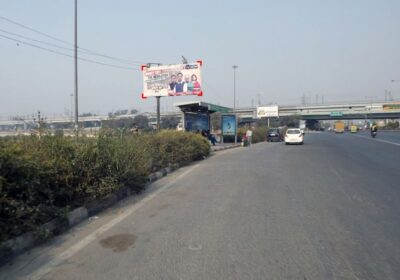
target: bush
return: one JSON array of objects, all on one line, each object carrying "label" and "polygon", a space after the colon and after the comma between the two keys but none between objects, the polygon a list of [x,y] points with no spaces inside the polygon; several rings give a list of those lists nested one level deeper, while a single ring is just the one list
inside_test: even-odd
[{"label": "bush", "polygon": [[[256,143],[265,141],[266,137],[267,129],[266,127],[257,127],[253,129],[253,132],[252,143]],[[243,136],[246,134],[247,128],[243,127],[239,128],[238,129],[238,142],[242,141]]]},{"label": "bush", "polygon": [[398,129],[399,127],[399,122],[397,121],[393,122],[391,122],[387,123],[386,127],[384,128],[389,129]]},{"label": "bush", "polygon": [[69,210],[84,205],[92,200],[106,197],[124,187],[128,187],[137,193],[142,190],[149,174],[172,164],[185,164],[195,160],[201,159],[209,154],[210,146],[204,137],[190,133],[167,131],[152,135],[124,135],[117,132],[118,138],[112,130],[102,132],[97,139],[83,137],[78,139],[55,136],[45,136],[40,139],[36,137],[6,138],[0,139],[0,242],[19,235],[27,231],[35,230],[40,225],[52,219],[63,215]]}]

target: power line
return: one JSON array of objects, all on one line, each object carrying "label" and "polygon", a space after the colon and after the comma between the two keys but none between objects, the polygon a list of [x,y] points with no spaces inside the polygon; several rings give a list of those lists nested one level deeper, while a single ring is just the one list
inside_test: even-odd
[{"label": "power line", "polygon": [[[36,48],[53,53],[67,57],[74,58],[74,56],[64,53],[47,48],[33,44],[17,39],[13,38],[3,35],[0,34],[0,37],[26,45]],[[135,70],[140,71],[140,69],[136,68],[122,66],[111,64],[101,62],[89,59],[83,58],[77,58],[80,60],[87,62],[101,65],[116,68],[128,70]]]},{"label": "power line", "polygon": [[[42,44],[57,48],[70,51],[74,51],[74,49],[72,48],[64,47],[59,45],[44,41],[35,39],[33,38],[22,35],[16,33],[10,32],[6,30],[0,29],[0,33],[1,32],[14,36],[28,40]],[[122,62],[131,66],[132,66],[132,64],[127,62]],[[88,52],[81,52],[84,54],[88,54]],[[135,66],[137,66],[136,64]]]},{"label": "power line", "polygon": [[[73,44],[64,40],[55,37],[35,29],[25,25],[12,20],[0,15],[0,19],[2,19],[8,22],[36,33],[51,39],[62,43],[71,46],[73,46]],[[78,46],[78,49],[80,49],[90,54],[103,57],[114,60],[126,63],[139,65],[148,63],[146,62],[129,60],[127,59],[111,56],[94,51],[89,49],[83,48]]]},{"label": "power line", "polygon": [[74,51],[73,50],[72,48],[64,47],[51,43],[44,41],[39,40],[28,37],[15,33],[11,32],[1,29],[0,28],[0,32],[1,32],[14,36],[28,40],[43,44],[58,48],[66,50]]}]

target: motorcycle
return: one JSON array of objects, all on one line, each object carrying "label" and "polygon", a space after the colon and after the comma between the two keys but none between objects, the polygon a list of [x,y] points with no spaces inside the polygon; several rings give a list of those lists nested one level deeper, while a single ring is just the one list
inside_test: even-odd
[{"label": "motorcycle", "polygon": [[375,138],[377,135],[377,131],[372,131],[371,134],[372,138]]}]

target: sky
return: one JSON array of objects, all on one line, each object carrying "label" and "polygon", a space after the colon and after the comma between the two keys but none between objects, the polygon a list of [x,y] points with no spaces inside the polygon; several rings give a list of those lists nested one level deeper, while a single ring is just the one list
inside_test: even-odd
[{"label": "sky", "polygon": [[[79,60],[79,112],[101,114],[123,109],[136,109],[142,112],[155,111],[156,100],[152,97],[145,100],[140,98],[143,86],[140,65],[149,62],[168,64],[181,63],[182,55],[190,61],[202,60],[204,97],[176,97],[162,98],[161,111],[175,110],[173,103],[191,100],[200,100],[229,107],[233,107],[233,65],[240,66],[236,71],[237,107],[245,107],[258,104],[300,104],[304,95],[308,102],[323,102],[359,101],[384,99],[386,90],[391,91],[393,97],[400,100],[400,0],[382,0],[270,1],[266,0],[230,1],[205,0],[199,1],[180,1],[78,0],[78,47],[109,56],[130,60],[128,64],[98,56],[80,54],[81,58],[131,68],[126,70]],[[71,109],[71,95],[74,91],[74,58],[63,56],[25,44],[21,41],[73,56],[72,46],[52,39],[15,24],[21,24],[71,44],[74,39],[74,0],[0,0],[0,117],[31,115],[40,110],[43,115],[69,114]],[[16,37],[18,35],[53,44],[49,45]]]}]

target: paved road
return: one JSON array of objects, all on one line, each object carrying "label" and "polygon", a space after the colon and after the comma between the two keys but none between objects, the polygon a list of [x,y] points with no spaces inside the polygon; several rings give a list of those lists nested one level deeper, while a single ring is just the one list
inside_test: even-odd
[{"label": "paved road", "polygon": [[281,143],[262,143],[250,147],[224,151],[196,165],[183,169],[159,181],[141,201],[133,202],[133,198],[103,214],[96,220],[86,223],[55,240],[51,245],[39,248],[17,259],[13,265],[0,269],[0,279],[252,279],[400,279],[400,146],[348,134],[317,133],[306,135],[304,146],[286,146]]},{"label": "paved road", "polygon": [[[374,139],[377,139],[379,141],[384,140],[382,141],[387,141],[399,144],[400,146],[400,131],[396,132],[392,131],[378,131],[378,134],[376,138]],[[366,137],[371,138],[370,133],[367,131],[362,131],[354,135],[358,135]]]}]

